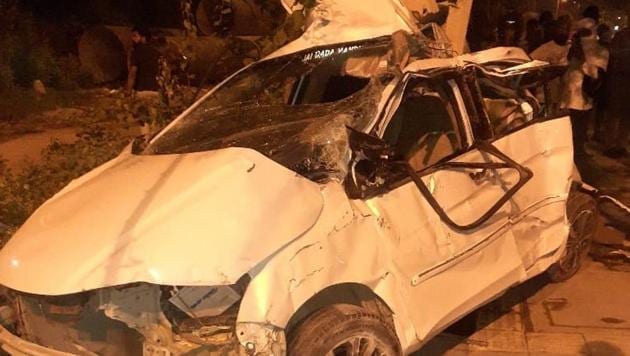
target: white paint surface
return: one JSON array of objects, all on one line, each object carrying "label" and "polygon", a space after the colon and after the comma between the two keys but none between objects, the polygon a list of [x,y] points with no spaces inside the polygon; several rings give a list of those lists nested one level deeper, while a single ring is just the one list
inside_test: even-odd
[{"label": "white paint surface", "polygon": [[230,284],[282,247],[308,230],[316,221],[323,206],[318,185],[301,177],[252,150],[235,148],[182,155],[144,156],[124,155],[74,182],[38,209],[0,252],[0,284],[25,292],[37,294],[57,295],[141,281],[170,285],[215,285]]}]

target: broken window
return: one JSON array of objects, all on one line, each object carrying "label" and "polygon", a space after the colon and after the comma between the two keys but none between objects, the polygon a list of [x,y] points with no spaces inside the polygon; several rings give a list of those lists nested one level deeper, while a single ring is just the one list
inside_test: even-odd
[{"label": "broken window", "polygon": [[[261,62],[240,73],[220,87],[189,114],[181,119],[142,150],[141,154],[167,154],[199,152],[230,147],[252,148],[288,168],[314,180],[318,180],[333,177],[343,180],[349,159],[346,126],[362,131],[376,115],[384,85],[393,79],[380,64],[380,57],[386,58],[390,43],[381,41],[376,44],[342,45],[333,48],[315,49]],[[350,69],[370,68],[356,73]]]},{"label": "broken window", "polygon": [[445,89],[437,86],[424,79],[412,79],[407,86],[400,105],[394,114],[384,133],[383,139],[395,149],[397,153],[410,163],[416,172],[434,164],[463,150],[464,142],[458,130],[457,118],[454,107],[449,101]]},{"label": "broken window", "polygon": [[533,86],[528,87],[521,84],[522,76],[495,77],[478,70],[478,81],[485,109],[488,115],[495,136],[502,136],[520,128],[537,118],[543,113],[540,94],[544,93],[544,89]]},{"label": "broken window", "polygon": [[359,91],[368,84],[369,78],[355,76],[345,70],[346,64],[350,62],[367,61],[385,56],[389,49],[389,42],[382,40],[375,42],[341,45],[326,48],[312,49],[281,57],[259,62],[239,73],[220,87],[195,109],[184,121],[193,121],[206,115],[207,111],[217,107],[224,107],[239,103],[254,103],[258,105],[299,105],[329,103],[343,99]]}]

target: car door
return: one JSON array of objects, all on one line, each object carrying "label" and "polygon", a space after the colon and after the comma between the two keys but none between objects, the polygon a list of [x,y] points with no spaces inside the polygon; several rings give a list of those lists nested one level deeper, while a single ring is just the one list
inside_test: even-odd
[{"label": "car door", "polygon": [[[468,121],[468,111],[457,81],[458,71],[432,76],[409,75],[403,82],[394,103],[374,131],[392,148],[401,171],[390,176],[387,183],[390,188],[384,193],[367,200],[390,224],[399,237],[399,247],[395,264],[410,279],[410,300],[414,301],[412,315],[420,337],[426,337],[513,284],[523,274],[513,237],[505,227],[510,216],[509,205],[505,206],[505,196],[520,188],[527,177],[505,161],[510,159],[490,148],[480,148],[474,142],[472,125]],[[478,178],[479,171],[488,170],[487,165],[495,170],[505,169],[510,171],[509,181]]]},{"label": "car door", "polygon": [[534,63],[521,69],[497,72],[480,67],[474,68],[476,81],[471,90],[478,90],[478,95],[482,98],[483,108],[492,127],[493,145],[522,165],[527,167],[535,173],[531,181],[513,197],[512,202],[518,213],[514,216],[512,224],[518,250],[528,277],[536,274],[547,268],[550,261],[542,264],[536,263],[553,254],[562,247],[568,234],[565,218],[566,202],[574,170],[570,118],[558,111],[554,95],[558,85],[556,77],[562,72],[563,68]]}]

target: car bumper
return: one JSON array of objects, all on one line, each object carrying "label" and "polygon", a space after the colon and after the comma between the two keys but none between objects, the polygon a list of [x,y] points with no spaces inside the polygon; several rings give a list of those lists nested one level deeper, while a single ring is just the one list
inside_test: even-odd
[{"label": "car bumper", "polygon": [[11,355],[45,356],[71,356],[71,354],[55,350],[29,342],[13,334],[1,326],[0,327],[0,348]]}]

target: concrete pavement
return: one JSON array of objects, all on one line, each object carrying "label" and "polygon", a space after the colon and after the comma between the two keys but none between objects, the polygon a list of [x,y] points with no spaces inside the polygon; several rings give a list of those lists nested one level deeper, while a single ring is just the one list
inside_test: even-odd
[{"label": "concrete pavement", "polygon": [[462,355],[553,355],[630,356],[630,272],[612,271],[602,264],[589,260],[578,274],[565,283],[555,284],[549,283],[543,275],[512,290],[499,299],[482,308],[434,339],[414,356],[437,355],[457,356]]}]

